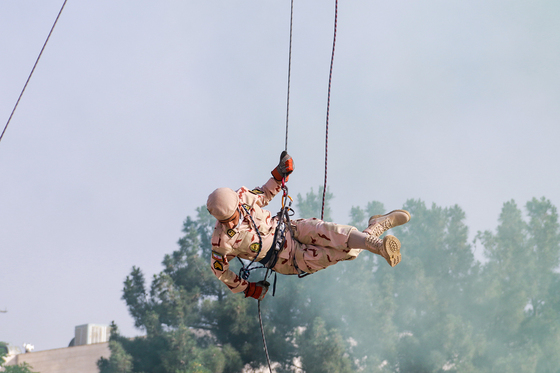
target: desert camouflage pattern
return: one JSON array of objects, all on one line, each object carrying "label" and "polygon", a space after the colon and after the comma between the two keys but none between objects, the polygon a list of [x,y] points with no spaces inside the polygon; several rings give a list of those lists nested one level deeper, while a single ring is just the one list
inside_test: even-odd
[{"label": "desert camouflage pattern", "polygon": [[277,272],[283,274],[297,274],[297,268],[302,271],[308,273],[313,273],[326,268],[341,261],[352,260],[356,258],[363,250],[359,249],[350,249],[347,244],[349,235],[352,230],[357,230],[356,228],[348,225],[343,225],[330,222],[325,222],[319,219],[313,218],[311,219],[300,219],[291,222],[291,232],[288,233],[284,249],[280,254],[278,261],[273,269]]},{"label": "desert camouflage pattern", "polygon": [[[259,239],[250,219],[244,209],[240,207],[240,224],[236,228],[229,230],[220,222],[216,223],[211,241],[212,245],[211,268],[214,274],[234,293],[241,292],[246,289],[248,282],[238,277],[233,271],[229,270],[229,262],[236,257],[252,260],[258,252],[259,246]],[[271,178],[261,187],[250,190],[244,186],[237,190],[240,202],[250,213],[261,235],[263,247],[257,260],[263,259],[273,242],[275,229],[277,225],[277,218],[272,216],[271,212],[263,209],[281,190],[281,182]]]},{"label": "desert camouflage pattern", "polygon": [[[313,273],[344,260],[354,260],[362,250],[358,249],[349,249],[347,245],[348,237],[351,231],[357,229],[351,226],[332,223],[313,218],[292,221],[286,239],[284,247],[273,270],[281,274],[289,275],[298,273],[298,269],[307,273]],[[248,282],[229,269],[229,261],[237,256],[243,259],[252,260],[258,251],[258,238],[250,219],[242,208],[239,226],[230,231],[222,224],[217,221],[212,237],[212,248],[211,267],[214,274],[234,293],[242,292],[247,288]],[[241,203],[245,206],[253,218],[262,237],[263,247],[257,259],[263,259],[273,243],[274,233],[278,220],[268,211],[263,209],[281,189],[280,183],[272,177],[264,186],[250,190],[245,187],[240,188],[237,192]]]}]

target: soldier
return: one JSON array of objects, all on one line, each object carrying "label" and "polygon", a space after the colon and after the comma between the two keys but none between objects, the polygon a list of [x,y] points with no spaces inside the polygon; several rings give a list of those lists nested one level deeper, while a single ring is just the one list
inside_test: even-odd
[{"label": "soldier", "polygon": [[[212,237],[211,268],[215,275],[234,293],[244,292],[246,297],[263,299],[268,289],[268,284],[264,282],[248,282],[229,269],[229,262],[236,257],[259,262],[264,265],[270,261],[275,230],[279,218],[263,208],[282,190],[282,181],[287,181],[294,168],[292,159],[287,153],[283,152],[278,166],[271,172],[272,177],[261,187],[250,190],[244,186],[236,191],[228,188],[218,188],[208,196],[207,209],[217,220]],[[355,259],[361,251],[366,250],[381,256],[393,267],[401,261],[400,242],[394,235],[387,235],[383,239],[379,238],[386,230],[404,224],[410,220],[410,214],[404,210],[395,210],[387,214],[372,216],[368,221],[369,226],[361,233],[355,227],[327,222],[314,218],[291,221],[286,236],[284,247],[280,252],[272,270],[278,273],[289,275],[316,272],[340,261]]]}]

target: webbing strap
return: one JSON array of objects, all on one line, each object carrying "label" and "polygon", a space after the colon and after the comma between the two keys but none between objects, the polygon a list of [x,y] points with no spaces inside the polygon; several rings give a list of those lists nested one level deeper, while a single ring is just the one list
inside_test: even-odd
[{"label": "webbing strap", "polygon": [[[253,259],[250,263],[249,265],[245,266],[243,262],[240,263],[242,263],[242,267],[239,272],[239,277],[240,277],[245,280],[249,279],[251,269],[251,265],[255,262],[262,250],[262,237],[258,228],[252,216],[247,208],[243,205],[242,206],[243,209],[249,217],[252,224],[257,234],[259,241],[259,247],[258,251]],[[241,261],[239,257],[237,258]]]}]

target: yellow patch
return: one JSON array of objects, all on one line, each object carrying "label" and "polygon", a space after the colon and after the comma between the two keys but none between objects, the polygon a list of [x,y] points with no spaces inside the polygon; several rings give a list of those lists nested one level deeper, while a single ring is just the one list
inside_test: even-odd
[{"label": "yellow patch", "polygon": [[230,237],[231,237],[235,236],[236,232],[234,231],[236,230],[230,229],[227,231],[227,235]]},{"label": "yellow patch", "polygon": [[223,266],[221,262],[216,261],[213,265],[214,269],[215,269],[219,271],[223,271]]},{"label": "yellow patch", "polygon": [[258,195],[265,193],[261,190],[257,189],[252,189],[254,190],[250,190],[250,193]]},{"label": "yellow patch", "polygon": [[250,246],[250,250],[254,252],[258,252],[260,247],[259,243],[252,243]]},{"label": "yellow patch", "polygon": [[251,209],[251,206],[247,204],[243,204],[243,207],[248,211],[252,210]]}]

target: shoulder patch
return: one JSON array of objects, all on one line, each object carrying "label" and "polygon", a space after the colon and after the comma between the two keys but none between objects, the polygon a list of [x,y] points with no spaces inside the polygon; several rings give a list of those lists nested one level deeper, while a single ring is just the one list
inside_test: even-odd
[{"label": "shoulder patch", "polygon": [[247,204],[243,204],[243,207],[248,211],[250,211],[252,207],[251,206]]},{"label": "shoulder patch", "polygon": [[250,244],[250,250],[254,252],[258,252],[260,247],[259,243],[255,243],[257,242]]},{"label": "shoulder patch", "polygon": [[259,195],[265,193],[261,190],[257,188],[256,188],[252,190],[250,190],[250,193],[257,195]]},{"label": "shoulder patch", "polygon": [[214,261],[213,268],[219,271],[223,271],[223,266],[221,262],[216,261],[215,263]]},{"label": "shoulder patch", "polygon": [[236,233],[235,230],[231,229],[228,229],[227,234],[230,238],[231,237],[235,236]]},{"label": "shoulder patch", "polygon": [[224,261],[224,256],[222,254],[215,252],[217,251],[212,251],[212,259],[213,259],[217,261]]}]

